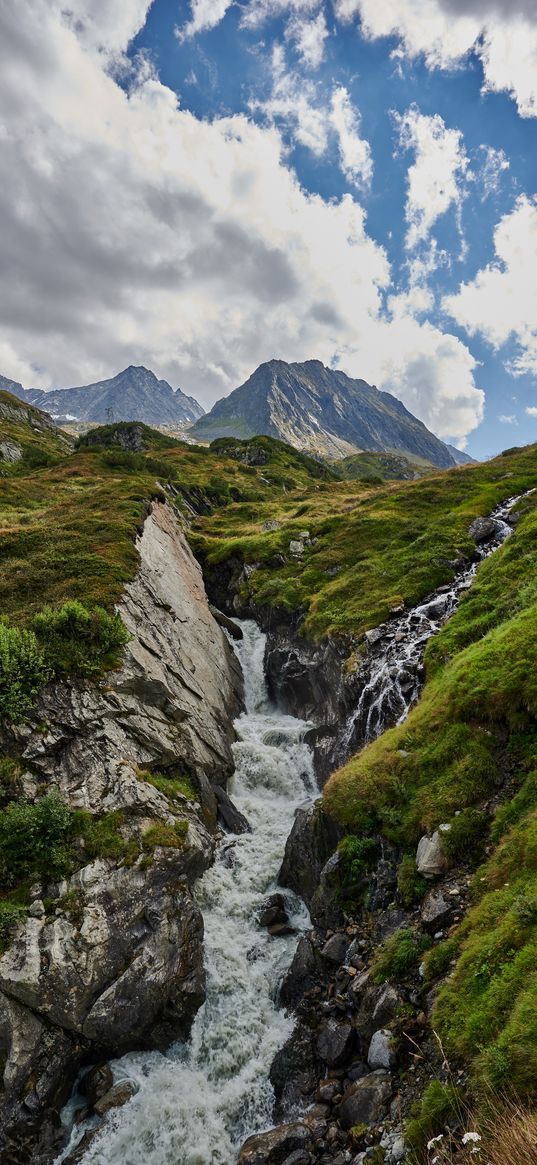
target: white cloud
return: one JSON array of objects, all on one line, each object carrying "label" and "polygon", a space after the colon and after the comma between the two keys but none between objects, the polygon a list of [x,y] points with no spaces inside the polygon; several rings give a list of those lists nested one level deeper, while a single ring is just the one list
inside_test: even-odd
[{"label": "white cloud", "polygon": [[529,406],[525,408],[525,413],[530,416],[533,417],[537,417],[537,407],[531,406]]},{"label": "white cloud", "polygon": [[317,12],[324,0],[250,0],[243,8],[241,19],[242,26],[248,28],[257,28],[269,19],[284,15],[293,14],[305,15]]},{"label": "white cloud", "polygon": [[353,107],[350,96],[346,88],[339,86],[332,93],[330,121],[337,134],[341,169],[348,181],[359,187],[369,184],[373,174],[373,164],[369,142],[360,136],[360,113]]},{"label": "white cloud", "polygon": [[[145,67],[134,76],[128,93],[107,72],[108,55],[62,12],[62,0],[27,0],[26,5],[1,8],[0,63],[0,164],[9,181],[0,185],[0,246],[3,264],[0,285],[0,370],[28,384],[81,384],[113,373],[129,363],[145,364],[209,404],[242,381],[260,362],[275,356],[294,361],[316,356],[329,365],[335,358],[344,368],[394,392],[440,434],[462,438],[481,418],[482,396],[473,383],[474,359],[460,340],[403,312],[385,317],[381,301],[391,282],[386,252],[367,235],[364,211],[349,194],[338,202],[305,193],[291,169],[279,132],[239,116],[202,120],[179,108],[176,97]],[[111,38],[117,54],[132,31],[134,18]]]},{"label": "white cloud", "polygon": [[513,414],[509,415],[503,414],[499,414],[497,417],[498,421],[504,424],[513,425],[515,426],[518,425],[518,421],[516,415]]},{"label": "white cloud", "polygon": [[479,272],[471,282],[461,284],[458,293],[445,298],[443,305],[445,310],[472,335],[479,333],[496,349],[511,339],[516,343],[518,352],[508,369],[515,374],[537,373],[537,313],[535,307],[535,273],[537,269],[537,196],[530,198],[524,195],[518,199],[513,210],[502,218],[494,230],[494,242],[496,259]]},{"label": "white cloud", "polygon": [[210,30],[220,24],[228,11],[232,7],[234,0],[191,0],[190,6],[191,10],[190,20],[183,26],[176,29],[176,34],[181,41]]},{"label": "white cloud", "polygon": [[463,62],[471,51],[480,57],[484,75],[484,90],[506,92],[517,102],[521,117],[537,116],[537,8],[533,0],[448,0],[334,0],[336,17],[343,22],[359,17],[363,34],[372,39],[380,37],[397,37],[400,43],[394,54],[410,59],[422,56],[429,68],[451,69]]},{"label": "white cloud", "polygon": [[483,159],[479,173],[479,177],[482,188],[482,200],[499,192],[503,176],[510,167],[510,163],[503,149],[497,149],[488,145],[481,145],[480,149]]},{"label": "white cloud", "polygon": [[305,19],[297,15],[287,22],[285,37],[294,43],[301,62],[306,68],[317,69],[324,59],[325,42],[329,35],[329,33],[324,12],[320,11],[313,19]]},{"label": "white cloud", "polygon": [[326,152],[328,145],[329,120],[324,106],[318,103],[316,89],[312,82],[306,80],[293,71],[288,69],[283,45],[276,43],[273,47],[271,59],[272,71],[272,91],[269,98],[263,101],[255,99],[251,101],[250,108],[262,113],[271,124],[282,123],[290,130],[297,141],[319,157]]},{"label": "white cloud", "polygon": [[468,173],[468,160],[464,147],[461,132],[455,129],[448,129],[440,115],[428,116],[421,114],[417,106],[411,106],[404,115],[394,114],[394,119],[399,131],[400,148],[414,151],[415,160],[408,170],[406,207],[405,212],[408,225],[406,245],[409,250],[427,241],[431,230],[439,217],[452,207],[460,214],[464,193],[464,183]]}]

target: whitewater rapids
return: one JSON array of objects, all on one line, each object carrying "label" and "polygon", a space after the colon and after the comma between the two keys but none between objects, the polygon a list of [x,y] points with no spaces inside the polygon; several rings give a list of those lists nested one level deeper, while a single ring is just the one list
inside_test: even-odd
[{"label": "whitewater rapids", "polygon": [[[252,826],[252,833],[227,835],[219,847],[215,862],[195,887],[195,897],[204,917],[207,998],[194,1023],[189,1043],[176,1043],[166,1054],[151,1052],[130,1054],[111,1064],[115,1080],[133,1080],[139,1091],[124,1107],[113,1110],[82,1158],[83,1165],[234,1165],[244,1139],[272,1123],[273,1091],[268,1077],[272,1060],[290,1034],[294,1020],[276,1006],[277,988],[294,955],[298,934],[309,926],[308,914],[302,902],[286,890],[285,896],[295,935],[275,938],[259,927],[256,916],[267,895],[273,891],[296,808],[316,795],[311,751],[304,741],[307,723],[279,713],[268,700],[264,674],[265,637],[253,621],[242,622],[244,639],[235,646],[244,673],[246,711],[235,723],[238,739],[234,746],[235,773],[229,786],[230,796]],[[74,1148],[82,1132],[91,1127],[87,1123],[72,1133],[70,1143],[56,1165]]]}]

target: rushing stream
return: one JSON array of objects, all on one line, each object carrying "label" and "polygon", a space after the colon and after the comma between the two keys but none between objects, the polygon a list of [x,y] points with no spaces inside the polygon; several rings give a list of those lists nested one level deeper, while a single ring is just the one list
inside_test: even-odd
[{"label": "rushing stream", "polygon": [[[280,980],[291,961],[298,936],[272,937],[257,923],[256,914],[275,884],[296,807],[316,793],[311,753],[303,739],[307,723],[281,714],[268,701],[263,670],[265,637],[253,622],[242,623],[244,638],[236,647],[243,668],[247,711],[234,724],[239,738],[234,747],[235,773],[229,786],[231,797],[252,826],[252,833],[225,836],[214,864],[197,884],[195,896],[204,916],[207,998],[194,1023],[189,1044],[177,1043],[166,1055],[146,1052],[128,1055],[112,1064],[115,1080],[134,1079],[139,1090],[129,1103],[110,1114],[105,1127],[84,1154],[83,1165],[233,1165],[246,1136],[270,1125],[273,1096],[268,1076],[272,1060],[292,1029],[293,1021],[276,1006],[275,998]],[[302,902],[286,891],[287,908],[296,933],[307,928],[309,920]]]},{"label": "rushing stream", "polygon": [[440,587],[420,603],[371,633],[373,640],[371,655],[360,670],[359,677],[361,689],[359,699],[348,720],[342,743],[342,755],[343,759],[362,745],[375,739],[389,726],[402,723],[419,696],[423,683],[423,659],[427,642],[449,618],[458,606],[462,593],[471,586],[480,562],[500,547],[513,530],[506,520],[520,496],[513,496],[493,510],[490,517],[495,523],[495,535],[477,547],[475,561],[461,569],[450,584]]}]

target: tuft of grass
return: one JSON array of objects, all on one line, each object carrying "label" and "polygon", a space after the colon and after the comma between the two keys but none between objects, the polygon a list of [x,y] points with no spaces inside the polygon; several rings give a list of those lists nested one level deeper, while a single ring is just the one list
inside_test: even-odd
[{"label": "tuft of grass", "polygon": [[408,908],[414,905],[422,899],[430,886],[430,883],[418,873],[414,854],[408,854],[403,856],[399,865],[397,873],[397,882],[398,886],[404,906]]},{"label": "tuft of grass", "polygon": [[410,1147],[423,1153],[429,1141],[445,1131],[447,1123],[454,1116],[459,1117],[463,1108],[463,1099],[459,1090],[452,1083],[445,1083],[439,1080],[432,1080],[428,1085],[420,1101],[416,1104],[413,1112],[405,1127],[405,1140]]},{"label": "tuft of grass", "polygon": [[159,772],[155,773],[145,770],[138,770],[138,778],[151,784],[171,800],[179,795],[189,800],[195,800],[197,796],[196,788],[191,778],[188,774],[178,775],[165,775]]},{"label": "tuft of grass", "polygon": [[431,939],[427,936],[419,934],[414,928],[404,927],[397,931],[386,940],[377,951],[371,967],[373,981],[380,983],[403,978],[416,967],[421,960],[424,952],[431,946]]},{"label": "tuft of grass", "polygon": [[158,847],[173,848],[181,848],[185,841],[188,831],[188,822],[185,820],[177,820],[172,824],[156,821],[147,829],[142,838],[142,845],[143,849],[151,853]]}]

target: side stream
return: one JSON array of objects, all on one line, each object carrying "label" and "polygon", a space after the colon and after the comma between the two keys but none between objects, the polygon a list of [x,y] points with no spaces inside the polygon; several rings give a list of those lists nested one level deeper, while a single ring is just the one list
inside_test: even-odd
[{"label": "side stream", "polygon": [[[111,1112],[104,1127],[82,1157],[83,1165],[235,1165],[241,1144],[249,1135],[271,1124],[273,1096],[269,1076],[272,1060],[291,1032],[294,1021],[275,1005],[278,986],[292,959],[299,933],[307,928],[310,921],[302,901],[285,891],[288,911],[295,934],[273,938],[258,925],[257,916],[267,894],[273,891],[296,807],[317,795],[311,752],[303,738],[309,726],[304,722],[279,713],[268,701],[264,675],[265,637],[254,622],[243,622],[244,639],[235,646],[244,672],[246,711],[234,724],[239,738],[234,746],[235,772],[228,790],[253,832],[227,836],[220,845],[215,863],[198,883],[195,895],[204,917],[207,998],[194,1023],[189,1043],[175,1044],[166,1055],[154,1052],[131,1054],[112,1064],[115,1080],[133,1080],[139,1090],[127,1105]],[[80,1135],[79,1129],[57,1163],[72,1150]]]}]

